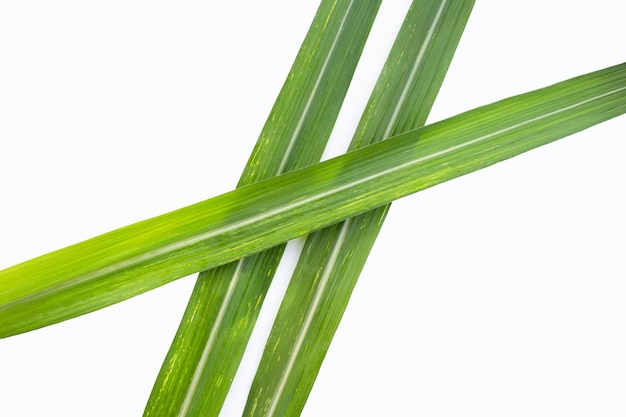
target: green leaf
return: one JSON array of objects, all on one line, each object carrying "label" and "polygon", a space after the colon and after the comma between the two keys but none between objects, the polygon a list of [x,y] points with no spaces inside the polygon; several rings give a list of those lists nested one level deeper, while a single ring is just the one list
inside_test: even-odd
[{"label": "green leaf", "polygon": [[0,337],[6,337],[84,314],[142,293],[178,278],[235,260],[362,213],[407,195],[485,167],[566,136],[626,112],[626,64],[621,64],[482,107],[315,165],[255,183],[187,207],[113,231],[0,271]]},{"label": "green leaf", "polygon": [[[306,401],[357,280],[388,210],[387,205],[309,235],[275,321],[249,395],[244,414],[254,416],[299,415]],[[349,150],[360,148],[423,125],[435,99],[473,7],[474,1],[454,2],[441,0],[433,2],[414,1],[411,7],[359,124]]]},{"label": "green leaf", "polygon": [[[284,249],[282,245],[269,250],[200,274],[180,326],[158,376],[144,412],[144,416],[169,416],[218,415],[242,356],[262,304],[263,298],[269,286]],[[242,186],[319,161],[335,121],[361,52],[381,1],[357,2],[353,0],[323,0],[282,90],[266,123],[239,183]]]}]

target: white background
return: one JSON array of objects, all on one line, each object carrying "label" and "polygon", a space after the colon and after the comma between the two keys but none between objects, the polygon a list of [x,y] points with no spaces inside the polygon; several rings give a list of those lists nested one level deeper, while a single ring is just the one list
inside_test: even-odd
[{"label": "white background", "polygon": [[[626,205],[624,197],[626,117],[620,117],[569,138],[394,203],[331,348],[303,415],[538,416],[626,415],[626,259]],[[319,1],[163,2],[135,1],[86,2],[63,1],[0,2],[0,269],[84,239],[233,189],[312,18]],[[0,416],[140,416],[195,279],[189,277],[90,315],[0,341]],[[478,1],[429,121],[435,121],[486,103],[625,61],[624,1]],[[382,6],[326,157],[343,152],[410,1],[387,0]],[[255,333],[223,415],[239,416],[263,343],[263,330]],[[296,253],[293,244],[259,321],[267,332]]]}]

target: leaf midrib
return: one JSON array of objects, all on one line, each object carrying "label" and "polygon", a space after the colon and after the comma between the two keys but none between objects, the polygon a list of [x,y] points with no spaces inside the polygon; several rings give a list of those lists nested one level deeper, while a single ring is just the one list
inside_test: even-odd
[{"label": "leaf midrib", "polygon": [[[390,168],[373,173],[336,187],[273,209],[265,211],[258,215],[249,217],[241,221],[189,237],[153,250],[129,258],[55,285],[47,289],[0,306],[0,311],[14,306],[20,303],[47,296],[71,287],[80,285],[95,279],[118,272],[130,267],[138,265],[220,235],[245,228],[251,225],[307,205],[313,202],[355,187],[424,162],[476,144],[501,134],[506,133],[524,126],[567,111],[626,90],[626,85],[615,89],[550,112],[539,115],[515,124],[459,144],[431,153],[416,158]],[[333,160],[316,164],[325,165]]]}]

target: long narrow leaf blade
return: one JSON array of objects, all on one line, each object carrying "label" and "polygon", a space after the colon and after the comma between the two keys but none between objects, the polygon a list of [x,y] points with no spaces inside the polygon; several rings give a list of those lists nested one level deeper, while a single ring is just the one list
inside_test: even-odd
[{"label": "long narrow leaf blade", "polygon": [[626,64],[620,64],[476,109],[315,165],[255,183],[187,207],[113,231],[0,271],[0,338],[21,333],[96,310],[139,294],[189,274],[227,263],[365,212],[399,198],[485,167],[561,138],[626,112]]},{"label": "long narrow leaf blade", "polygon": [[[250,416],[299,415],[304,406],[366,259],[382,225],[389,206],[386,205],[308,236],[301,256],[292,277],[274,324],[251,388],[244,414]],[[433,1],[415,0],[411,7],[369,101],[351,144],[350,150],[356,149],[423,125],[435,99],[473,7],[474,1],[451,2],[447,0]]]},{"label": "long narrow leaf blade", "polygon": [[[284,250],[284,244],[274,248],[200,274],[179,328],[158,376],[144,412],[144,416],[209,416],[218,415],[230,386],[257,318],[265,294]],[[359,2],[352,0],[324,0],[320,5],[303,44],[240,180],[239,187],[319,161],[337,116],[361,52],[381,1]]]}]

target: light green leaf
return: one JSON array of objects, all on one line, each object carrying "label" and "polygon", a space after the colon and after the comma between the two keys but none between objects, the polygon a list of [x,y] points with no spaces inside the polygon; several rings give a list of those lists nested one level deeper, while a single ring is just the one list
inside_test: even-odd
[{"label": "light green leaf", "polygon": [[[144,412],[144,416],[207,416],[218,415],[242,356],[262,304],[263,299],[284,250],[283,245],[200,274],[180,326],[156,381]],[[361,52],[381,1],[358,2],[354,0],[323,0],[282,90],[267,121],[240,181],[241,186],[319,161],[335,121]]]},{"label": "light green leaf", "polygon": [[5,337],[75,317],[123,300],[184,276],[235,260],[362,213],[407,195],[496,163],[622,114],[626,111],[626,63],[570,79],[546,88],[500,101],[361,149],[331,160],[256,183],[181,209],[119,229],[0,271],[0,336]]},{"label": "light green leaf", "polygon": [[[280,308],[251,389],[244,413],[252,416],[299,415],[305,403],[355,284],[388,210],[388,206],[384,206],[308,236],[303,251]],[[426,2],[419,0],[413,3],[359,124],[349,149],[356,149],[423,125],[438,92],[473,6],[474,1],[452,2],[446,0]]]}]

